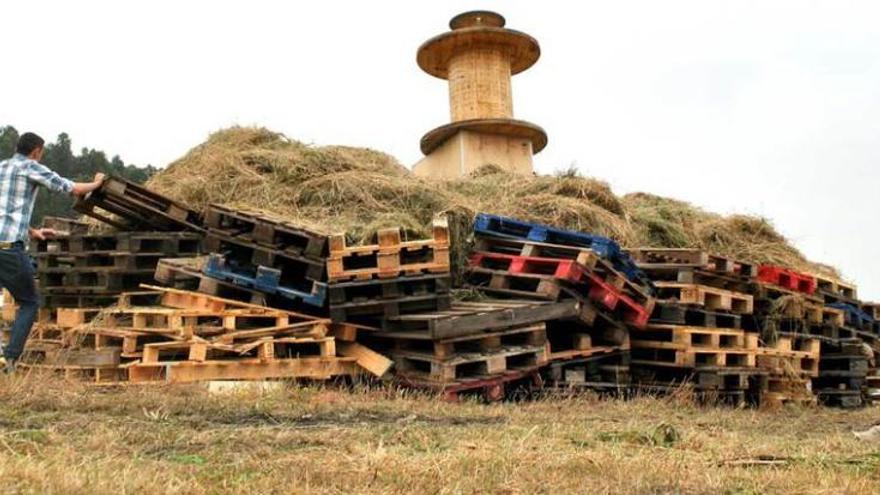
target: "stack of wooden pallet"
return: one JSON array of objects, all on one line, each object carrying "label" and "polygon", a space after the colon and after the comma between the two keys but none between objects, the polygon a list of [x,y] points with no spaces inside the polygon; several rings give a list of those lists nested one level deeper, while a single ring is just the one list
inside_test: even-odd
[{"label": "stack of wooden pallet", "polygon": [[789,402],[809,402],[813,400],[809,379],[818,373],[818,342],[810,340],[793,341],[790,337],[759,338],[759,326],[754,318],[755,304],[752,289],[759,270],[755,264],[693,249],[667,249],[642,248],[629,250],[639,266],[655,282],[660,300],[646,332],[633,333],[633,363],[641,383],[651,389],[667,388],[690,380],[688,374],[695,374],[694,387],[704,395],[737,403],[744,402],[778,404]]},{"label": "stack of wooden pallet", "polygon": [[300,378],[320,379],[357,374],[356,359],[337,357],[334,337],[329,335],[330,321],[287,311],[268,308],[186,291],[151,286],[149,291],[121,294],[116,306],[98,309],[56,308],[54,324],[40,326],[39,334],[32,336],[22,363],[23,367],[50,369],[66,376],[100,383],[187,382],[222,379]]},{"label": "stack of wooden pallet", "polygon": [[548,319],[544,321],[549,347],[547,377],[554,386],[569,387],[588,387],[603,390],[618,390],[629,385],[629,327],[641,328],[646,324],[654,303],[653,288],[617,244],[606,238],[524,222],[509,218],[480,214],[475,223],[475,251],[470,260],[467,280],[474,288],[497,297],[542,300],[574,305],[577,309],[576,317]]},{"label": "stack of wooden pallet", "polygon": [[[114,303],[121,292],[138,288],[141,283],[153,283],[153,275],[159,259],[167,257],[192,256],[202,252],[202,237],[196,214],[183,206],[122,180],[110,176],[100,188],[85,198],[78,200],[74,207],[108,223],[120,230],[100,233],[90,233],[86,224],[72,220],[49,217],[44,222],[44,226],[58,230],[58,235],[45,240],[31,242],[30,252],[36,260],[38,285],[41,296],[41,306],[47,311],[62,307],[99,307]],[[111,216],[103,213],[102,206],[115,214],[128,216]],[[40,321],[46,321],[51,312],[44,311]]]},{"label": "stack of wooden pallet", "polygon": [[811,389],[821,403],[851,407],[862,405],[866,394],[866,380],[867,368],[861,361],[868,361],[863,352],[865,345],[876,347],[876,339],[867,340],[871,336],[852,327],[846,304],[841,305],[842,299],[856,307],[854,287],[810,274],[776,266],[762,265],[752,290],[757,302],[756,323],[766,337],[781,336],[791,339],[793,345],[814,351],[816,347],[815,340],[820,342],[816,373],[812,374]]},{"label": "stack of wooden pallet", "polygon": [[68,307],[97,307],[113,304],[120,292],[135,290],[143,283],[152,283],[155,270],[159,260],[168,257],[198,255],[201,251],[201,234],[192,232],[116,232],[96,234],[80,233],[61,235],[45,240],[32,242],[30,251],[36,260],[38,283],[42,300],[40,305],[47,308]]},{"label": "stack of wooden pallet", "polygon": [[400,228],[380,229],[376,235],[376,244],[349,246],[343,233],[329,236],[329,254],[326,261],[329,300],[328,304],[330,315],[333,320],[379,328],[386,327],[389,318],[409,314],[449,310],[451,305],[450,240],[446,217],[435,219],[432,226],[432,238],[405,241]]}]

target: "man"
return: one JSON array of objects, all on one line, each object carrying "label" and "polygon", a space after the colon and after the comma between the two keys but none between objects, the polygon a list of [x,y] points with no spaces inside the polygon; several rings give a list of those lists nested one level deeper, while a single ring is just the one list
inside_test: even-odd
[{"label": "man", "polygon": [[43,156],[44,140],[35,134],[28,132],[20,136],[13,158],[0,162],[0,285],[9,291],[19,307],[11,329],[9,341],[0,360],[6,374],[13,372],[17,361],[22,352],[38,311],[38,299],[32,262],[25,250],[28,237],[39,240],[43,240],[57,234],[53,229],[29,228],[38,186],[42,186],[52,191],[78,196],[82,196],[100,187],[104,178],[103,174],[96,174],[94,181],[89,183],[76,183],[62,177],[39,162]]}]

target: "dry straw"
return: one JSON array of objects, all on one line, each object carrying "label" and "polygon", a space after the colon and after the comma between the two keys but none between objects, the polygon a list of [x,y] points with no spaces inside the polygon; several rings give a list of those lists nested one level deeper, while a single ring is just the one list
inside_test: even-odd
[{"label": "dry straw", "polygon": [[616,197],[606,183],[568,170],[553,176],[521,176],[504,173],[499,167],[488,164],[466,179],[437,182],[415,177],[391,156],[374,150],[338,146],[318,147],[304,144],[263,128],[235,127],[217,132],[150,180],[147,186],[199,209],[212,202],[258,209],[287,217],[325,233],[346,232],[353,243],[368,241],[379,228],[402,226],[408,236],[419,237],[430,235],[430,221],[437,213],[450,212],[457,252],[452,255],[460,262],[468,246],[467,233],[475,212],[489,212],[608,236],[627,246],[696,247],[755,262],[766,262],[835,275],[827,266],[811,263],[764,219],[744,215],[724,216],[704,211],[684,202],[643,193]]}]

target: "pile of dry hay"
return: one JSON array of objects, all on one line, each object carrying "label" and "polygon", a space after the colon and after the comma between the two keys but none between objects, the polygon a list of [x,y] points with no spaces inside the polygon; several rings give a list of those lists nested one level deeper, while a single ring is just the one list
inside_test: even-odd
[{"label": "pile of dry hay", "polygon": [[[210,203],[244,206],[283,215],[325,233],[347,232],[352,242],[366,242],[379,228],[401,226],[414,238],[430,235],[430,222],[436,213],[447,212],[454,222],[453,235],[463,240],[475,212],[488,212],[609,236],[625,246],[697,247],[728,256],[828,273],[830,268],[810,262],[764,219],[742,215],[724,216],[702,210],[683,202],[642,193],[616,197],[606,183],[570,171],[554,176],[519,176],[506,173],[489,164],[469,178],[441,182],[417,178],[390,156],[373,150],[338,146],[317,147],[304,144],[263,128],[234,127],[214,134],[150,180],[147,186],[199,209]],[[467,246],[459,241],[458,261]]]}]

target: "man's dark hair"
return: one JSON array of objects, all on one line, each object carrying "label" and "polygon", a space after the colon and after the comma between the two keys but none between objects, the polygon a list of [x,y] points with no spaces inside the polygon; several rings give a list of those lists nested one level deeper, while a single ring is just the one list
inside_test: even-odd
[{"label": "man's dark hair", "polygon": [[19,137],[16,148],[17,153],[27,156],[35,150],[43,147],[45,143],[44,139],[32,132],[26,132]]}]

